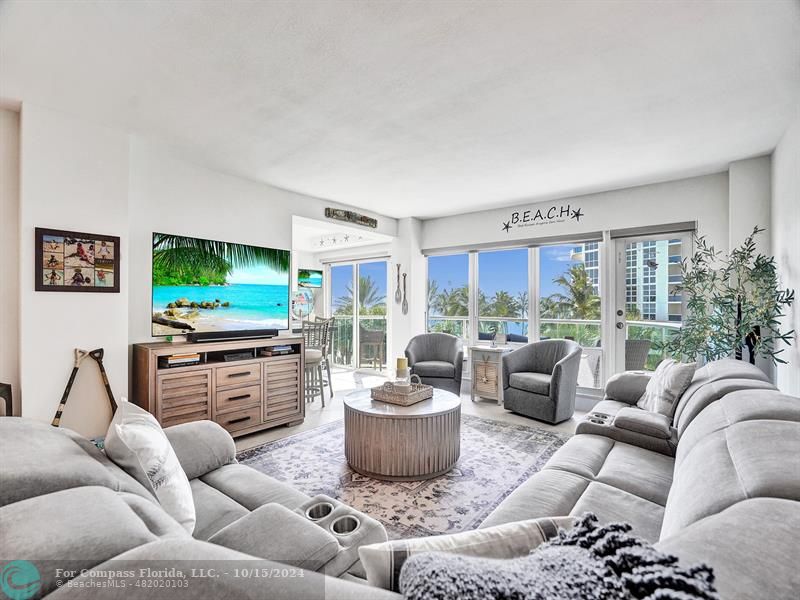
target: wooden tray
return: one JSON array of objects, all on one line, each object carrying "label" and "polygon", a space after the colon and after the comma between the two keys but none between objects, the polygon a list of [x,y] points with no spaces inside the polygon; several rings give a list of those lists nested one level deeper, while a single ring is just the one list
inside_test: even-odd
[{"label": "wooden tray", "polygon": [[411,384],[412,390],[408,393],[402,393],[394,391],[391,382],[371,389],[371,397],[375,400],[402,406],[409,406],[433,397],[433,387],[429,385],[413,383]]}]

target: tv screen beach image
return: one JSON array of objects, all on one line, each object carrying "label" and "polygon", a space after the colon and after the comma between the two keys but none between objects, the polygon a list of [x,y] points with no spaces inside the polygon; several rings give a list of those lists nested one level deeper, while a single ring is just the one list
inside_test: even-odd
[{"label": "tv screen beach image", "polygon": [[290,252],[285,250],[158,233],[153,233],[152,304],[152,335],[157,336],[183,334],[191,332],[232,331],[263,329],[287,329],[289,325],[289,274]]},{"label": "tv screen beach image", "polygon": [[298,287],[314,288],[318,288],[322,287],[323,272],[319,270],[300,269],[298,272]]}]

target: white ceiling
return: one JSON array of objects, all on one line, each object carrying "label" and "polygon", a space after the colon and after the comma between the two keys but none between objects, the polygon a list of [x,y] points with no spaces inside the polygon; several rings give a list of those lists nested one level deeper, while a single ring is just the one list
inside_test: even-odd
[{"label": "white ceiling", "polygon": [[800,3],[794,0],[629,2],[313,1],[272,2],[3,2],[0,6],[0,97],[57,108],[162,140],[196,162],[267,183],[399,217],[444,215],[534,199],[576,194],[720,170],[732,160],[772,151],[800,101]]}]

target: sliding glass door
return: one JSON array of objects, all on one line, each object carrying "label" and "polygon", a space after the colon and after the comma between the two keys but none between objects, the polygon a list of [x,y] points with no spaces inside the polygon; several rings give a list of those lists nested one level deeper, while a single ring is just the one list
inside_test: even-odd
[{"label": "sliding glass door", "polygon": [[617,354],[617,370],[645,370],[652,371],[665,356],[658,345],[667,339],[679,329],[686,313],[686,299],[673,290],[675,285],[681,283],[681,260],[691,253],[691,239],[689,234],[656,236],[617,239],[616,243],[617,255],[617,300],[615,325]]},{"label": "sliding glass door", "polygon": [[332,339],[332,356],[334,364],[355,368],[385,369],[387,352],[387,260],[331,265],[330,270],[330,305],[334,323]]}]

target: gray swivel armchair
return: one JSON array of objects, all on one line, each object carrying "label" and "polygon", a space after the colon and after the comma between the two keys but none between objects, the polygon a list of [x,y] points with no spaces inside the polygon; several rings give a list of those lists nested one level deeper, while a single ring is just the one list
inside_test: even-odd
[{"label": "gray swivel armchair", "polygon": [[415,336],[410,341],[405,351],[411,374],[417,374],[423,383],[460,395],[463,364],[463,349],[461,339],[453,335],[444,333],[429,333]]},{"label": "gray swivel armchair", "polygon": [[554,339],[532,343],[504,355],[502,359],[504,407],[514,412],[543,421],[554,424],[571,418],[574,412],[578,373],[581,357],[581,348],[577,343],[567,340]]}]

